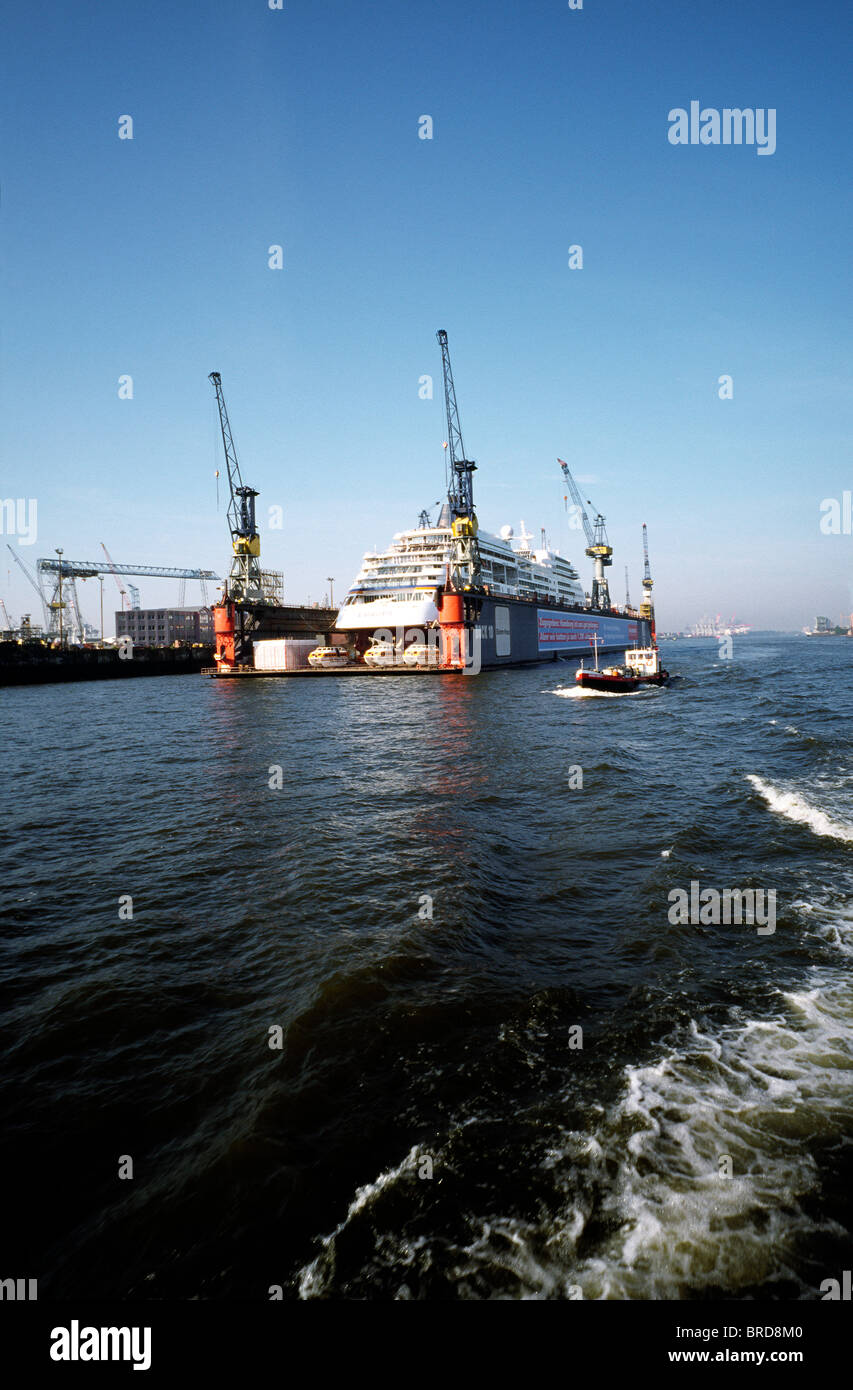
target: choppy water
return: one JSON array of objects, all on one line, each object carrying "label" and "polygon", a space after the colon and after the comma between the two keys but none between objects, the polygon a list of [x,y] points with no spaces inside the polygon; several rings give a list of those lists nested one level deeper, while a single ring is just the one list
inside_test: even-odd
[{"label": "choppy water", "polygon": [[[7,1206],[3,1276],[38,1276],[40,1296],[264,1298],[276,1283],[292,1298],[818,1297],[820,1281],[849,1267],[853,1120],[852,642],[736,639],[733,661],[721,661],[713,641],[666,647],[674,688],[615,698],[571,698],[573,667],[565,664],[474,677],[213,683],[196,676],[15,690],[2,694],[6,803],[2,826],[3,1175]],[[671,925],[668,893],[696,881],[704,887],[777,890],[776,932],[761,936],[749,925]],[[120,1156],[133,1157],[134,1179],[118,1180]],[[118,918],[123,894],[133,895],[133,920]],[[273,1027],[283,1029],[283,1049],[268,1046]],[[278,763],[284,788],[267,784]]]}]

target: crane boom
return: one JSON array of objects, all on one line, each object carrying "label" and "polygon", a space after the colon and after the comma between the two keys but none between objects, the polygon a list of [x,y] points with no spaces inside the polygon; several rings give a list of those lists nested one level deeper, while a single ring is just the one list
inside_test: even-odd
[{"label": "crane boom", "polygon": [[643,601],[640,608],[640,616],[646,619],[650,625],[652,645],[656,647],[656,630],[653,599],[652,600],[653,582],[650,572],[647,532],[646,523],[643,523],[643,529],[644,574],[642,582],[643,596]]},{"label": "crane boom", "polygon": [[448,435],[449,479],[448,499],[452,517],[474,517],[472,474],[476,467],[475,463],[466,459],[462,437],[455,389],[450,358],[447,332],[443,329],[436,332],[441,351]]},{"label": "crane boom", "polygon": [[[592,608],[608,611],[611,606],[608,582],[604,572],[605,567],[612,565],[612,548],[609,544],[605,527],[605,517],[596,511],[594,525],[590,521],[585,509],[582,499],[567,463],[558,459],[565,478],[573,497],[575,505],[580,511],[588,543],[585,553],[594,561],[594,575],[591,596]],[[592,508],[592,503],[587,498],[587,504]]]},{"label": "crane boom", "polygon": [[647,530],[647,525],[643,523],[642,531],[643,535],[644,567],[644,584],[651,586],[653,582],[651,578],[650,571]]},{"label": "crane boom", "polygon": [[116,568],[104,543],[101,541],[101,547],[106,557],[109,568],[114,578],[120,593],[123,610],[127,610],[130,606],[128,595],[122,583]]},{"label": "crane boom", "polygon": [[11,546],[7,544],[7,547],[27,579],[38,595],[42,610],[44,632],[48,631],[50,624],[50,615],[45,596],[38,582],[32,575],[21,558]]},{"label": "crane boom", "polygon": [[580,515],[584,531],[590,546],[594,544],[594,532],[583,503],[582,498],[569,468],[565,461],[558,459],[573,500],[574,505]]},{"label": "crane boom", "polygon": [[259,495],[256,490],[243,484],[221,382],[221,375],[217,372],[210,372],[209,379],[214,386],[219,413],[220,425],[227,467],[230,497],[227,513],[228,522],[234,544],[240,541],[257,542],[259,551],[259,540],[256,527],[254,499]]},{"label": "crane boom", "polygon": [[[62,575],[80,578],[96,577],[109,571],[120,576],[141,576],[215,581],[220,577],[211,570],[136,564],[111,563],[67,560],[62,558]],[[58,574],[60,561],[46,558],[38,560],[38,568],[40,573]]]}]

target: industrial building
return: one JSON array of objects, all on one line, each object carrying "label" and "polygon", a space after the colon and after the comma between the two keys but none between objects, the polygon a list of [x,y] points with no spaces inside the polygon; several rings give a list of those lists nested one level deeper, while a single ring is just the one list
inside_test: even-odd
[{"label": "industrial building", "polygon": [[160,609],[132,609],[115,612],[116,638],[128,635],[136,646],[169,646],[175,642],[213,644],[213,622],[210,608],[177,607]]}]

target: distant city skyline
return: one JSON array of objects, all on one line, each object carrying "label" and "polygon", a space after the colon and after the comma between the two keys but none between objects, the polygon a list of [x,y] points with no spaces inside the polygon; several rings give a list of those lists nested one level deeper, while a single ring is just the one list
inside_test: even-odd
[{"label": "distant city skyline", "polygon": [[[287,6],[220,4],[207,13],[155,4],[119,13],[99,0],[77,12],[50,0],[36,11],[12,3],[0,22],[8,63],[0,100],[7,135],[2,165],[3,292],[1,500],[2,531],[0,593],[15,621],[38,602],[5,548],[7,541],[30,567],[42,556],[94,559],[104,541],[116,561],[206,567],[224,576],[230,561],[224,470],[210,370],[220,371],[243,475],[257,489],[264,566],[284,571],[287,600],[343,599],[366,549],[384,546],[443,495],[445,426],[436,328],[447,328],[481,527],[539,530],[591,580],[581,533],[569,528],[557,458],[564,457],[606,519],[614,556],[611,592],[640,599],[643,522],[647,522],[659,626],[676,631],[717,613],[755,627],[793,630],[853,610],[853,539],[843,498],[851,489],[849,186],[846,149],[851,15],[838,5],[660,6],[453,3]],[[177,604],[177,583],[138,580],[143,608]],[[100,586],[90,579],[79,586],[84,619],[98,626]],[[104,598],[110,635],[119,593]]]}]

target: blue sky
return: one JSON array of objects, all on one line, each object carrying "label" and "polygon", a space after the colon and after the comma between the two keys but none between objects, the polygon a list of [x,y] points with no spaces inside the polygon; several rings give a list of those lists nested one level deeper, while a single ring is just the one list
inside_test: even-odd
[{"label": "blue sky", "polygon": [[[62,545],[69,558],[97,557],[103,539],[116,560],[228,567],[224,501],[216,511],[214,470],[222,465],[210,371],[221,371],[243,475],[259,490],[259,517],[281,504],[284,529],[261,531],[264,563],[283,570],[290,600],[321,599],[330,574],[341,597],[367,548],[386,542],[442,494],[444,425],[436,328],[448,329],[467,453],[473,458],[480,525],[541,528],[589,573],[565,514],[557,455],[567,459],[609,521],[615,593],[622,595],[625,563],[639,598],[642,521],[649,524],[660,626],[680,626],[708,612],[784,628],[853,608],[853,536],[820,534],[820,501],[851,488],[849,7],[837,4],[586,0],[580,12],[554,0],[425,0],[417,4],[290,0],[275,12],[265,2],[45,5],[8,3],[3,17],[2,154],[1,497],[38,498],[38,542],[18,549],[28,563]],[[670,145],[667,112],[697,99],[706,107],[776,108],[777,148]],[[34,599],[4,547],[0,591],[15,616]],[[177,587],[140,580],[143,604],[177,600]],[[82,585],[83,608],[96,619],[97,584]],[[134,140],[118,140],[118,118],[133,116]],[[284,246],[284,269],[268,268],[269,245]],[[583,245],[583,270],[568,269],[569,245]],[[133,375],[134,400],[118,399],[120,375]],[[417,395],[423,373],[436,381],[432,402]],[[720,375],[733,376],[733,400],[718,399]],[[433,117],[433,140],[417,138],[421,115]]]}]

